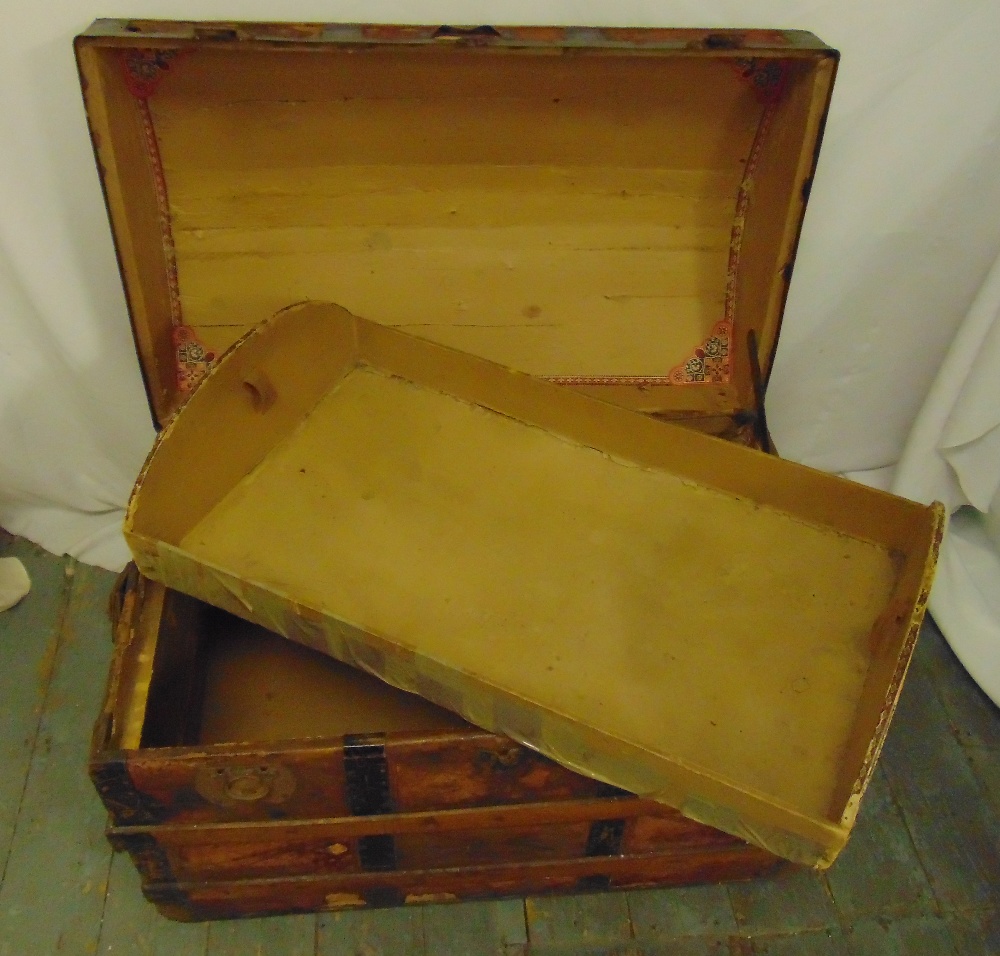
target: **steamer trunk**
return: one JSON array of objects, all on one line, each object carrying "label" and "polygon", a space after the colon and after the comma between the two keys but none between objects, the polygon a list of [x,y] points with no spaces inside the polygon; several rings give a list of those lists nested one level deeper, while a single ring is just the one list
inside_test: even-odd
[{"label": "steamer trunk", "polygon": [[[837,65],[837,53],[804,31],[449,27],[99,20],[75,42],[84,98],[153,422],[171,437],[139,481],[130,524],[133,552],[149,573],[182,576],[159,584],[130,569],[112,600],[116,653],[91,752],[91,776],[110,813],[109,838],[136,861],[147,897],[172,919],[200,919],[499,896],[749,878],[779,866],[778,856],[693,818],[733,831],[796,860],[826,866],[845,841],[889,723],[927,595],[941,514],[829,485],[828,480],[697,434],[771,452],[763,402]],[[770,689],[776,712],[791,700],[796,754],[780,750],[789,734],[764,735],[753,752],[730,745],[744,703],[749,725],[770,708],[740,678],[782,670],[718,660],[738,677],[713,695],[738,706],[721,721],[691,681],[668,682],[652,699],[692,700],[705,726],[662,724],[667,769],[657,796],[685,811],[628,794],[541,756],[530,703],[495,725],[522,742],[474,728],[450,711],[458,696],[440,679],[404,673],[408,658],[359,640],[337,645],[338,624],[298,597],[260,618],[259,594],[205,572],[206,564],[160,565],[174,545],[159,525],[180,529],[222,489],[201,484],[216,467],[244,476],[234,462],[294,425],[287,404],[312,401],[307,383],[332,369],[336,355],[310,344],[289,364],[258,324],[302,301],[299,317],[354,313],[368,338],[451,367],[474,391],[488,379],[504,391],[508,369],[540,415],[587,419],[612,442],[633,433],[629,460],[660,452],[682,473],[693,463],[715,495],[713,533],[751,552],[755,543],[720,517],[719,498],[749,495],[861,539],[880,559],[894,598],[836,651],[852,691],[821,689],[816,712],[841,722],[837,739],[811,739],[809,680]],[[769,632],[728,606],[785,669],[799,635]],[[637,748],[611,749],[617,781],[645,793]],[[808,807],[796,806],[797,766],[817,750],[825,754]],[[342,655],[423,695],[409,694],[285,638]],[[660,654],[664,614],[631,635]],[[570,765],[610,777],[577,738]],[[677,629],[700,648],[726,628]],[[222,426],[199,430],[198,404],[221,411]],[[679,516],[702,541],[698,508]],[[702,690],[716,672],[697,667]],[[401,332],[428,340],[404,348]],[[303,569],[319,554],[302,548]]]}]

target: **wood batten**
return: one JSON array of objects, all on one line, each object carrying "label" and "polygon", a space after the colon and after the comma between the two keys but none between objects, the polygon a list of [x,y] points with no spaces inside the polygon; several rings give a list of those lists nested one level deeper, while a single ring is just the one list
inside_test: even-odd
[{"label": "wood batten", "polygon": [[179,403],[172,335],[170,273],[166,260],[155,178],[150,165],[149,116],[144,114],[144,104],[129,92],[122,77],[121,52],[89,44],[84,38],[77,38],[76,51],[90,129],[132,323],[133,334],[153,418],[158,425],[164,423]]},{"label": "wood batten", "polygon": [[741,233],[738,266],[733,285],[735,313],[733,343],[733,381],[739,390],[738,402],[740,408],[753,408],[752,371],[748,353],[749,331],[755,332],[761,371],[765,385],[772,365],[807,199],[818,157],[819,146],[838,59],[832,54],[812,61],[786,61],[780,97],[774,102],[771,114],[766,116],[766,127],[760,130],[760,154],[747,189],[744,219],[733,226]]}]

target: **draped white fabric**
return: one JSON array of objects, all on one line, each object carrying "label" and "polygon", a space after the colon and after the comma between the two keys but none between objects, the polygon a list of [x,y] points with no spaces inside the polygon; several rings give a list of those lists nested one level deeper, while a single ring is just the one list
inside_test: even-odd
[{"label": "draped white fabric", "polygon": [[[948,351],[972,306],[1000,249],[1000,81],[994,47],[1000,32],[1000,5],[994,0],[753,0],[749,2],[512,0],[500,5],[479,0],[424,0],[420,3],[334,0],[206,0],[194,6],[174,0],[134,0],[120,8],[132,16],[458,23],[506,22],[652,26],[776,26],[808,28],[842,51],[843,58],[769,394],[771,426],[783,455],[830,471],[876,473],[897,463],[946,353],[957,370],[938,378],[934,393],[955,388],[957,375],[968,381],[946,408],[925,412],[896,489],[915,496],[942,495],[952,504],[969,501],[987,515],[996,487],[1000,433],[988,421],[997,406],[1000,355],[984,347],[963,365]],[[0,381],[0,524],[47,547],[113,568],[127,557],[118,529],[127,491],[153,439],[78,90],[70,40],[97,10],[82,0],[43,0],[7,8],[0,44]],[[941,580],[950,580],[953,556],[948,545]],[[927,423],[944,415],[941,429]]]},{"label": "draped white fabric", "polygon": [[913,428],[893,481],[893,491],[922,501],[942,500],[954,514],[942,548],[937,581],[931,597],[931,612],[966,668],[994,701],[1000,704],[1000,262],[998,258],[954,339]]}]

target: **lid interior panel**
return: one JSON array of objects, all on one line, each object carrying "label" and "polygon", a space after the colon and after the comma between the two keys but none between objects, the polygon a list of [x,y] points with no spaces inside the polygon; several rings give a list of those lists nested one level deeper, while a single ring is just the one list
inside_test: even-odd
[{"label": "lid interior panel", "polygon": [[[753,402],[745,363],[737,370],[730,355],[747,348],[736,306],[740,243],[755,233],[751,181],[777,127],[780,175],[796,177],[829,92],[829,60],[819,50],[793,56],[672,55],[633,51],[374,46],[297,48],[174,43],[166,48],[89,47],[80,64],[101,61],[100,95],[144,134],[123,145],[125,164],[154,181],[155,203],[123,179],[122,206],[136,196],[143,221],[162,230],[170,315],[140,315],[139,322],[156,324],[145,359],[158,363],[171,350],[195,378],[248,328],[297,300],[336,301],[358,314],[530,373],[585,388],[611,387],[615,400],[651,411],[690,410],[723,415]],[[774,259],[802,216],[793,185],[778,193],[752,265],[768,290],[780,272]],[[748,304],[773,343],[780,315],[763,294]],[[131,276],[124,256],[125,280],[148,285],[148,276]],[[178,390],[172,408],[188,385],[180,369]]]},{"label": "lid interior panel", "polygon": [[[170,194],[183,314],[194,329],[228,327],[235,333],[295,300],[334,300],[355,312],[541,376],[661,375],[682,362],[722,316],[733,205],[760,111],[735,72],[718,62],[634,60],[621,63],[610,83],[601,59],[491,57],[489,68],[444,53],[410,56],[389,50],[324,60],[306,54],[285,56],[266,91],[218,88],[207,102],[204,93],[224,64],[206,54],[183,61],[151,102]],[[259,64],[241,62],[240,69],[266,75],[271,62],[263,53]]]}]

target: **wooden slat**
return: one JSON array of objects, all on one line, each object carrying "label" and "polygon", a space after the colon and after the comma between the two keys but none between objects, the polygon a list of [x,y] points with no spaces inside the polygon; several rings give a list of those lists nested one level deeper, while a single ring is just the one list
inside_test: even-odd
[{"label": "wooden slat", "polygon": [[61,624],[53,656],[52,677],[39,728],[39,734],[10,851],[8,870],[0,891],[0,909],[5,921],[0,952],[13,956],[30,953],[94,951],[98,933],[111,854],[103,835],[104,811],[83,770],[93,715],[97,713],[111,651],[105,616],[106,600],[114,575],[73,562],[66,567],[72,578],[69,603]]},{"label": "wooden slat", "polygon": [[16,557],[24,563],[32,583],[32,592],[13,608],[0,615],[0,736],[0,848],[0,881],[5,870],[38,730],[40,710],[48,692],[58,641],[61,616],[68,593],[63,561],[20,539],[12,539],[0,530],[0,557]]},{"label": "wooden slat", "polygon": [[934,898],[900,812],[893,802],[883,772],[877,770],[865,796],[858,824],[847,846],[826,876],[838,909],[850,919],[870,914],[912,914],[926,912],[934,907]]},{"label": "wooden slat", "polygon": [[[297,158],[311,166],[331,163],[482,163],[486,165],[577,165],[694,168],[735,166],[747,153],[761,109],[732,70],[721,64],[698,64],[700,71],[677,61],[611,60],[624,75],[605,78],[603,91],[592,87],[589,98],[581,95],[586,76],[560,78],[575,88],[574,95],[542,89],[547,58],[491,59],[489,66],[514,64],[528,90],[511,90],[515,75],[486,77],[483,63],[457,71],[452,63],[432,79],[424,58],[400,55],[395,62],[355,57],[300,58],[300,66],[311,67],[312,89],[302,90],[303,77],[276,76],[288,69],[294,54],[255,63],[249,54],[205,67],[209,60],[195,56],[177,66],[151,99],[165,163],[176,166],[175,157],[198,167],[235,170],[288,165]],[[256,96],[250,90],[254,83],[271,85]],[[383,85],[393,80],[407,88],[388,89]],[[230,84],[230,94],[217,95]]]},{"label": "wooden slat", "polygon": [[484,98],[523,97],[588,105],[624,100],[639,101],[647,110],[652,102],[663,108],[690,109],[704,126],[717,127],[719,117],[704,115],[706,110],[731,108],[744,92],[730,63],[707,57],[621,55],[620,51],[575,56],[553,50],[521,54],[465,47],[409,49],[371,48],[363,51],[333,47],[291,50],[272,47],[254,49],[241,41],[238,58],[229,50],[204,45],[173,69],[159,92],[179,100],[188,99],[201,106],[276,101],[311,103],[334,98],[415,97],[464,101],[471,107]]},{"label": "wooden slat", "polygon": [[296,790],[280,806],[287,819],[313,819],[325,813],[346,814],[343,779],[343,750],[339,745],[309,747],[306,741],[302,747],[273,744],[262,747],[235,745],[178,748],[172,756],[167,749],[157,750],[149,749],[131,752],[128,761],[129,774],[137,790],[150,798],[150,814],[159,822],[192,823],[271,819],[267,801],[247,802],[233,801],[230,805],[220,806],[197,792],[197,781],[219,768],[235,768],[276,765],[288,771],[297,782]]},{"label": "wooden slat", "polygon": [[314,956],[316,944],[317,920],[316,915],[298,915],[278,918],[222,921],[209,925],[207,956]]},{"label": "wooden slat", "polygon": [[737,928],[732,907],[724,886],[700,886],[642,891],[631,891],[628,895],[629,909],[636,938],[640,940],[653,940],[677,936],[698,935],[702,936],[736,934]]},{"label": "wooden slat", "polygon": [[676,811],[648,801],[626,797],[622,798],[571,799],[497,806],[434,810],[417,813],[378,814],[292,820],[264,820],[232,823],[122,827],[114,831],[119,835],[150,834],[169,846],[208,843],[237,845],[252,842],[255,837],[292,840],[307,837],[330,840],[385,833],[404,834],[439,834],[459,831],[472,832],[510,828],[572,823],[585,823],[604,818],[629,818],[649,814],[662,814],[664,820],[676,825],[659,840],[650,840],[631,851],[636,854],[682,847],[716,846],[721,847],[745,846],[740,841],[684,818]]},{"label": "wooden slat", "polygon": [[349,911],[318,917],[317,956],[356,956],[369,953],[373,956],[421,956],[425,951],[422,909],[408,908],[378,911]]},{"label": "wooden slat", "polygon": [[[312,248],[321,238],[327,243],[358,227],[396,229],[402,245],[427,236],[439,243],[455,231],[478,226],[484,231],[472,240],[476,245],[522,247],[575,244],[594,248],[646,241],[655,246],[677,248],[700,242],[716,243],[721,229],[728,240],[740,177],[738,170],[672,168],[662,163],[648,169],[625,166],[580,167],[563,162],[553,166],[516,165],[490,166],[452,162],[438,165],[377,163],[361,165],[340,162],[309,166],[292,156],[283,166],[224,171],[190,166],[180,158],[171,178],[172,227],[183,254],[230,252],[244,242],[267,242],[294,248],[304,238]],[[300,237],[295,230],[309,227],[318,230]]]},{"label": "wooden slat", "polygon": [[431,956],[448,953],[465,956],[495,956],[509,953],[507,947],[522,946],[527,942],[523,901],[517,900],[501,900],[448,905],[428,906],[424,911],[424,937],[427,953]]},{"label": "wooden slat", "polygon": [[801,869],[791,871],[774,879],[762,879],[740,884],[732,884],[728,888],[738,926],[741,931],[751,935],[771,933],[783,933],[836,926],[838,922],[837,913],[822,876],[813,871]]},{"label": "wooden slat", "polygon": [[616,792],[595,780],[573,773],[527,747],[520,746],[505,738],[482,733],[461,735],[436,736],[406,744],[390,739],[386,747],[394,804],[401,813],[468,807],[494,807],[504,804],[548,803],[568,799],[589,799]]},{"label": "wooden slat", "polygon": [[570,943],[582,946],[623,942],[632,938],[627,894],[600,893],[560,897],[531,897],[526,900],[525,907],[528,937],[532,947]]},{"label": "wooden slat", "polygon": [[578,891],[582,886],[607,886],[626,888],[655,885],[679,885],[759,876],[772,863],[769,856],[762,860],[749,853],[723,850],[711,853],[670,853],[631,857],[589,857],[581,859],[420,871],[396,872],[388,871],[204,883],[160,884],[149,889],[158,896],[180,899],[193,918],[251,916],[279,913],[394,906],[402,902],[412,904],[502,897],[527,892],[531,895]]}]

